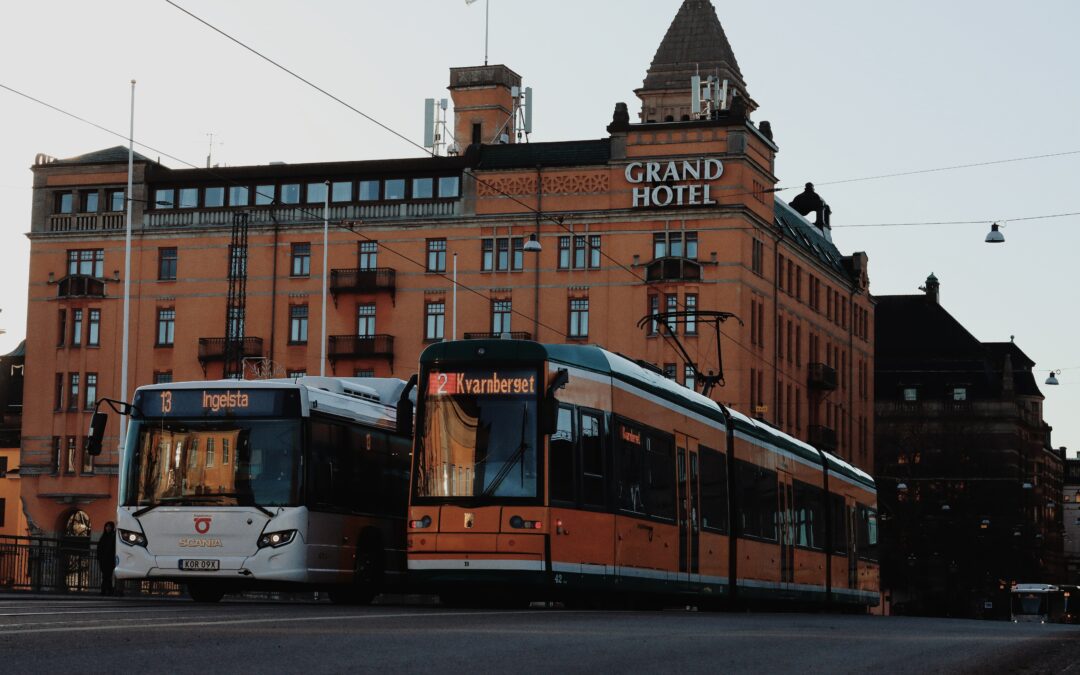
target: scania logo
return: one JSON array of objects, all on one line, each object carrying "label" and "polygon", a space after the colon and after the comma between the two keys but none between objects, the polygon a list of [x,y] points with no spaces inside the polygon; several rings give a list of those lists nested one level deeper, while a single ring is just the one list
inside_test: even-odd
[{"label": "scania logo", "polygon": [[211,524],[212,517],[208,516],[194,516],[194,527],[196,532],[200,534],[205,534],[209,532]]},{"label": "scania logo", "polygon": [[215,538],[181,538],[178,543],[180,547],[187,548],[205,548],[222,547],[223,545],[222,540]]}]

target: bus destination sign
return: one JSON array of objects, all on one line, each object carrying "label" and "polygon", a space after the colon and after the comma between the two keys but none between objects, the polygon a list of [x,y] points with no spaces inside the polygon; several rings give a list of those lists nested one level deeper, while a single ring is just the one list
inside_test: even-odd
[{"label": "bus destination sign", "polygon": [[534,395],[537,391],[536,371],[526,370],[496,371],[495,370],[475,371],[449,372],[430,371],[429,376],[427,394],[434,397],[441,396],[472,395],[497,395],[520,396]]},{"label": "bus destination sign", "polygon": [[298,416],[300,411],[298,390],[289,389],[246,389],[239,387],[226,389],[161,389],[140,391],[136,393],[135,402],[136,414],[145,417],[259,417]]}]

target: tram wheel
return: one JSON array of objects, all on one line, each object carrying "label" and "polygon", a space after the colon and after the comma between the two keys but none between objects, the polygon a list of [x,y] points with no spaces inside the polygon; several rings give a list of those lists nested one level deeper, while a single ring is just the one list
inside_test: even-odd
[{"label": "tram wheel", "polygon": [[201,603],[217,603],[224,597],[224,591],[218,586],[207,583],[189,583],[187,586],[188,593],[194,602]]}]

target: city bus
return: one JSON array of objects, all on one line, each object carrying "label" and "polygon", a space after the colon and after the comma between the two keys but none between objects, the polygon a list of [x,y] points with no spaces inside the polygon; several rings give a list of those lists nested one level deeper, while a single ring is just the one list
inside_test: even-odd
[{"label": "city bus", "polygon": [[649,607],[672,601],[708,607],[799,603],[865,610],[879,603],[876,496],[873,478],[846,462],[669,380],[653,367],[594,346],[545,344],[510,340],[439,342],[422,353],[411,481],[407,549],[411,582],[440,595],[447,604],[520,606],[539,599],[584,606],[613,603]]},{"label": "city bus", "polygon": [[[158,384],[138,388],[131,404],[123,407],[131,417],[120,473],[117,520],[117,579],[167,580],[184,584],[194,601],[217,602],[224,594],[254,589],[327,590],[333,601],[363,603],[403,579],[405,571],[405,522],[414,383],[394,379],[305,377],[294,380],[228,380]],[[104,432],[104,413],[97,413],[90,435],[98,445]]]},{"label": "city bus", "polygon": [[1071,622],[1074,611],[1070,607],[1071,594],[1069,588],[1048,584],[1027,583],[1023,584],[1014,584],[1011,589],[1011,618],[1014,623],[1042,622],[1061,623]]}]

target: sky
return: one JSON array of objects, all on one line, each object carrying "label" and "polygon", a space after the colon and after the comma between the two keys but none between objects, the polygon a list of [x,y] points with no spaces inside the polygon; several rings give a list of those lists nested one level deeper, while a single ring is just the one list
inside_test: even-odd
[{"label": "sky", "polygon": [[[842,252],[867,251],[873,294],[915,294],[931,271],[940,278],[942,305],[982,342],[1014,340],[1036,363],[1040,386],[1051,370],[1062,369],[1059,387],[1042,386],[1053,445],[1080,451],[1080,264],[1080,216],[1025,220],[1036,216],[1080,212],[1075,181],[1080,172],[1079,2],[1072,0],[962,0],[889,3],[844,0],[745,2],[713,0],[750,92],[759,105],[754,121],[770,120],[780,151],[775,169],[788,202],[811,180],[833,209],[834,239]],[[682,0],[483,0],[467,6],[464,0],[174,0],[180,5],[417,142],[422,142],[424,98],[447,98],[448,68],[484,63],[484,1],[490,1],[489,59],[513,68],[535,92],[533,142],[603,138],[616,102],[628,102],[634,120],[639,106],[634,94]],[[155,149],[136,148],[152,158],[164,153],[204,167],[208,151],[223,165],[419,157],[419,150],[261,60],[162,0],[11,2],[0,25],[0,82],[127,136],[131,79],[137,80],[135,138]],[[37,153],[68,157],[127,142],[0,88],[0,330],[0,353],[8,353],[25,335],[32,163]],[[840,183],[852,179],[1069,152],[1057,157]],[[1004,224],[1005,244],[984,244],[991,221]],[[900,226],[894,224],[956,222],[971,224]]]}]

